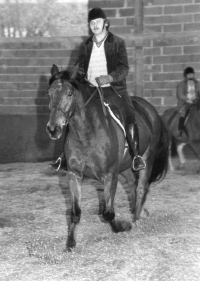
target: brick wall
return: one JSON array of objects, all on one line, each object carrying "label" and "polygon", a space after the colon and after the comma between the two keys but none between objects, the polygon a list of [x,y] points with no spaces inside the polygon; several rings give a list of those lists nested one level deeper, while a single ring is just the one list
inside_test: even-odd
[{"label": "brick wall", "polygon": [[[125,39],[129,58],[130,70],[127,82],[130,95],[137,95],[142,96],[151,102],[161,114],[166,108],[176,105],[175,89],[178,81],[182,78],[184,67],[191,66],[195,68],[197,78],[200,78],[200,37],[199,33],[200,19],[200,0],[89,0],[88,5],[88,10],[94,7],[103,7],[111,23],[110,30]],[[55,158],[62,149],[62,145],[49,140],[45,130],[45,126],[48,119],[48,100],[46,96],[50,67],[54,63],[61,67],[72,66],[77,55],[77,50],[84,37],[66,37],[64,38],[24,38],[10,39],[0,38],[0,112],[0,128],[1,132],[0,143],[0,163],[16,161],[34,161]]]},{"label": "brick wall", "polygon": [[[64,68],[72,66],[77,56],[78,48],[85,37],[67,37],[63,38],[0,38],[0,128],[1,132],[0,143],[0,163],[20,161],[39,161],[56,159],[62,150],[62,141],[56,142],[50,140],[46,133],[45,128],[49,117],[48,100],[46,93],[50,70],[53,63]],[[134,94],[134,62],[133,17],[134,13],[133,2],[128,0],[116,0],[111,1],[89,1],[88,5],[88,9],[98,5],[104,8],[111,22],[111,31],[123,37],[126,41],[130,66],[130,71],[127,82],[130,94]]]},{"label": "brick wall", "polygon": [[79,37],[70,37],[66,38],[61,38],[57,39],[53,38],[43,38],[23,39],[19,38],[11,39],[0,38],[0,52],[1,56],[0,63],[0,99],[1,103],[0,108],[0,114],[47,114],[49,113],[47,105],[48,101],[46,93],[50,71],[50,68],[54,62],[60,67],[66,68],[66,66],[72,66],[77,54],[77,49],[82,39]]},{"label": "brick wall", "polygon": [[[53,63],[64,68],[72,66],[77,56],[77,52],[81,42],[83,41],[84,37],[64,37],[62,38],[20,38],[10,39],[0,38],[0,53],[1,57],[0,72],[0,114],[43,114],[49,112],[47,106],[48,100],[44,93],[47,88],[47,82],[49,78],[50,68]],[[134,10],[132,1],[126,0],[94,1],[89,1],[88,9],[97,6],[103,7],[111,23],[111,31],[121,36],[125,39],[129,58],[130,70],[127,82],[130,94],[134,94],[134,41],[133,37],[134,31],[133,22]]]},{"label": "brick wall", "polygon": [[200,35],[199,31],[200,27],[200,0],[144,0],[144,43],[143,47],[144,57],[144,63],[143,67],[144,71],[144,95],[150,102],[154,104],[160,113],[164,111],[167,108],[176,105],[176,85],[183,77],[183,71],[185,67],[190,66],[194,67],[198,80],[200,77]]}]

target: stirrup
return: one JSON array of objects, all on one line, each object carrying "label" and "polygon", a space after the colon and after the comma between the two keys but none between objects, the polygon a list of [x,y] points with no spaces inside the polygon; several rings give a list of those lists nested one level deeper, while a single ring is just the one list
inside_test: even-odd
[{"label": "stirrup", "polygon": [[[146,164],[142,157],[138,155],[137,157],[135,156],[132,163],[132,167],[134,171],[138,171],[146,168]],[[135,162],[138,161],[138,163]]]},{"label": "stirrup", "polygon": [[[53,163],[49,165],[54,168],[55,171],[59,171],[61,167],[62,162],[62,158],[60,157]],[[56,167],[57,165],[57,169]]]}]

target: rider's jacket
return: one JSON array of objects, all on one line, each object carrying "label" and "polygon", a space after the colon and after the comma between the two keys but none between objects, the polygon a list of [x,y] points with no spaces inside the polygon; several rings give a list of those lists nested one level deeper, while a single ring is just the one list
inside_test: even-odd
[{"label": "rider's jacket", "polygon": [[192,86],[192,84],[190,80],[185,79],[181,81],[177,84],[177,86],[176,93],[178,101],[178,107],[181,107],[185,105],[186,102],[187,104],[187,100],[191,100],[195,102],[198,101],[200,101],[200,83],[198,80],[194,79],[193,81],[194,86]]},{"label": "rider's jacket", "polygon": [[[106,58],[107,62],[107,66],[108,74],[112,76],[113,80],[114,81],[110,84],[113,86],[125,86],[126,88],[126,77],[128,74],[129,67],[128,62],[127,52],[126,50],[125,41],[121,38],[115,35],[108,31],[108,35],[105,41],[104,45]],[[81,45],[77,62],[75,62],[79,64],[79,69],[80,69],[87,75],[88,68],[90,60],[93,44],[93,39],[92,41],[93,36],[89,36]]]}]

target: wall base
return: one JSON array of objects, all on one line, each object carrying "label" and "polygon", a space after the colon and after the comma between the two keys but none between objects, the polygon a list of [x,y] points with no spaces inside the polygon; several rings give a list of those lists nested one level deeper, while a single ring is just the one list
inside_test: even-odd
[{"label": "wall base", "polygon": [[55,141],[50,140],[50,139],[46,132],[46,125],[48,121],[49,115],[0,115],[0,164],[15,162],[29,162],[46,161],[50,161],[57,158],[61,154],[63,147],[63,137],[59,140]]}]

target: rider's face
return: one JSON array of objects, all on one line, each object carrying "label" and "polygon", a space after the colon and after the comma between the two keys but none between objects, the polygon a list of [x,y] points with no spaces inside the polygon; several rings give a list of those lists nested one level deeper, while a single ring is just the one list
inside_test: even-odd
[{"label": "rider's face", "polygon": [[90,28],[93,33],[93,34],[97,35],[101,33],[103,31],[104,27],[104,19],[102,18],[97,18],[97,19],[90,21]]},{"label": "rider's face", "polygon": [[188,73],[190,74],[186,74],[188,75],[186,76],[188,80],[193,80],[194,78],[194,73]]}]

